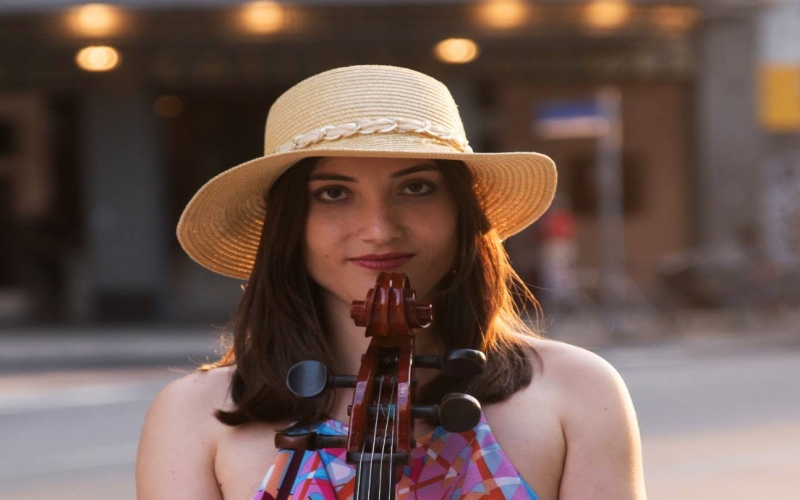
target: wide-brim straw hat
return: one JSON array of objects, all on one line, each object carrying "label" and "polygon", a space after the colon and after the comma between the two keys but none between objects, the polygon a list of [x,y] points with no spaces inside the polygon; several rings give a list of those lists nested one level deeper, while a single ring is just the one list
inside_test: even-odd
[{"label": "wide-brim straw hat", "polygon": [[549,157],[533,152],[496,153],[474,153],[468,144],[456,104],[445,85],[422,73],[399,67],[367,65],[339,68],[310,77],[285,92],[271,107],[266,124],[264,156],[231,168],[208,181],[195,195],[184,210],[177,228],[178,239],[189,256],[206,268],[229,277],[248,279],[257,254],[265,213],[264,194],[284,171],[305,157],[381,157],[461,160],[472,171],[475,183],[474,188],[489,221],[502,239],[517,233],[541,216],[551,202],[555,192],[557,176],[554,163]]}]

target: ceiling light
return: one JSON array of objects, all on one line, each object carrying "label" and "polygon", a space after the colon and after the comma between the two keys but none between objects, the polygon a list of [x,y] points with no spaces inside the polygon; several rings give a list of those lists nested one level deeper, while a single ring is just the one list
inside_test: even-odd
[{"label": "ceiling light", "polygon": [[529,15],[529,7],[523,0],[489,0],[479,5],[478,10],[479,21],[489,27],[499,29],[509,29],[521,26],[527,19]]},{"label": "ceiling light", "polygon": [[92,72],[100,72],[109,71],[117,67],[121,61],[121,57],[119,53],[115,48],[108,46],[90,46],[82,49],[76,54],[76,62],[81,69]]},{"label": "ceiling light", "polygon": [[630,16],[631,12],[631,8],[627,0],[594,0],[584,7],[584,20],[591,27],[599,29],[609,29],[616,28],[626,23]]},{"label": "ceiling light", "polygon": [[442,62],[453,64],[462,64],[471,62],[477,58],[479,54],[479,47],[473,40],[462,38],[450,38],[439,42],[434,48],[434,55]]},{"label": "ceiling light", "polygon": [[105,4],[88,4],[76,7],[70,10],[67,16],[67,23],[71,31],[77,35],[91,37],[100,37],[111,36],[117,34],[121,31],[123,24],[123,16],[119,8]]},{"label": "ceiling light", "polygon": [[284,25],[284,9],[278,2],[272,1],[254,1],[243,5],[240,15],[240,25],[247,31],[254,34],[270,34],[281,30]]}]

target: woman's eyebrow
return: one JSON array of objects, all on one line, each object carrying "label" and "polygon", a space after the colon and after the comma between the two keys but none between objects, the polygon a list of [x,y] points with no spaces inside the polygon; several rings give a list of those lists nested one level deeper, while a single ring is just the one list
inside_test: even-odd
[{"label": "woman's eyebrow", "polygon": [[391,174],[390,178],[396,178],[419,172],[426,171],[436,171],[439,169],[435,166],[430,164],[420,164],[422,165],[413,166],[399,171]]},{"label": "woman's eyebrow", "polygon": [[357,182],[357,179],[352,177],[346,176],[340,174],[328,173],[319,173],[311,174],[308,181],[321,180],[333,180],[347,182]]}]

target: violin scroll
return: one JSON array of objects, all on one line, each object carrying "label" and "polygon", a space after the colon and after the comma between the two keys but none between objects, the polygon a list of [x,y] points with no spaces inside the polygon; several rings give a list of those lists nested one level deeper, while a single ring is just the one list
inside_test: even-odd
[{"label": "violin scroll", "polygon": [[432,305],[425,303],[417,303],[414,290],[410,289],[410,283],[405,274],[381,273],[378,278],[375,287],[370,289],[365,301],[354,301],[351,305],[351,317],[357,326],[366,327],[365,336],[370,337],[400,336],[404,337],[413,336],[410,328],[426,328],[432,323]]}]

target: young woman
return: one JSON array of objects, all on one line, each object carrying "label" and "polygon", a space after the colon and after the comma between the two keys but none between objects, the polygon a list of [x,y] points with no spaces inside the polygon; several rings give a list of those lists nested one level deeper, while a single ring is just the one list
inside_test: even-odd
[{"label": "young woman", "polygon": [[[248,281],[233,323],[234,346],[221,361],[168,385],[153,402],[144,425],[136,468],[139,500],[239,500],[283,498],[289,490],[293,498],[351,498],[354,472],[337,450],[297,452],[275,449],[275,433],[292,425],[335,434],[345,433],[351,390],[328,391],[323,399],[308,401],[295,398],[285,386],[286,372],[294,363],[309,359],[321,361],[337,374],[356,374],[369,340],[350,318],[350,302],[363,299],[381,271],[407,274],[418,299],[434,304],[434,324],[416,334],[417,353],[442,353],[451,348],[471,348],[485,351],[488,363],[480,376],[464,380],[445,377],[431,370],[418,370],[420,403],[436,403],[447,392],[467,392],[481,401],[484,416],[474,430],[451,434],[424,420],[416,423],[417,446],[398,486],[398,498],[465,498],[567,500],[640,500],[645,498],[637,421],[626,387],[613,368],[597,356],[576,347],[544,339],[529,330],[516,313],[512,293],[523,290],[506,257],[501,241],[525,228],[545,211],[555,192],[556,174],[552,160],[536,153],[476,154],[468,146],[456,106],[444,85],[412,70],[381,66],[357,66],[328,71],[297,84],[274,103],[266,123],[265,156],[226,171],[205,185],[188,205],[177,229],[182,246],[195,261],[216,272]],[[287,474],[287,461],[296,453],[303,453],[300,469]]]}]

